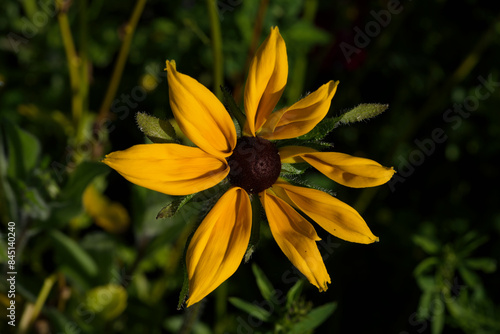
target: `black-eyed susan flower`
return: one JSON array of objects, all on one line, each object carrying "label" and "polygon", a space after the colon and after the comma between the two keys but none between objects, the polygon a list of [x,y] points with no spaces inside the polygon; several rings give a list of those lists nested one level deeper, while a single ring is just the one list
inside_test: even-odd
[{"label": "black-eyed susan flower", "polygon": [[334,152],[319,152],[309,147],[293,146],[277,147],[273,141],[298,137],[309,132],[326,116],[339,82],[330,81],[291,106],[277,111],[273,111],[284,90],[287,81],[288,67],[285,43],[277,28],[272,28],[270,34],[260,47],[251,63],[244,93],[244,105],[246,120],[242,136],[238,139],[234,123],[223,105],[209,90],[194,79],[177,71],[175,62],[167,61],[166,66],[169,89],[170,104],[175,118],[181,130],[197,147],[190,147],[172,143],[159,143],[139,145],[107,155],[103,161],[132,183],[170,195],[187,195],[207,189],[226,179],[231,185],[199,225],[188,246],[186,260],[189,288],[188,306],[198,302],[215,289],[235,272],[243,259],[251,236],[252,214],[250,196],[258,196],[266,213],[272,235],[285,255],[319,291],[325,291],[330,279],[316,244],[319,238],[313,226],[299,211],[306,215],[331,234],[347,241],[367,244],[379,240],[372,233],[362,217],[351,207],[325,192],[294,185],[280,178],[282,163],[306,162],[331,179],[345,186],[360,188],[380,185],[389,181],[395,171],[371,160]]}]

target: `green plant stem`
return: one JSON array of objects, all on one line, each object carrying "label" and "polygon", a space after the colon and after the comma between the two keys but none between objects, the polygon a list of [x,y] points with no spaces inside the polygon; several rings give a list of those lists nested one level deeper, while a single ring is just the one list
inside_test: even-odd
[{"label": "green plant stem", "polygon": [[[42,287],[38,295],[37,299],[33,308],[26,307],[24,312],[21,318],[19,332],[21,334],[26,333],[33,322],[37,319],[44,304],[49,294],[52,287],[56,281],[56,274],[53,274],[45,279]],[[26,319],[29,315],[29,321]]]},{"label": "green plant stem", "polygon": [[214,62],[213,71],[214,82],[213,90],[216,96],[220,99],[222,99],[222,92],[220,88],[223,83],[223,65],[222,42],[222,38],[219,17],[217,11],[217,2],[214,0],[207,0],[207,5],[210,23],[211,31],[211,39],[213,58]]},{"label": "green plant stem", "polygon": [[204,303],[204,301],[203,300],[186,309],[184,315],[183,323],[179,331],[177,332],[180,334],[187,334],[191,333],[192,329],[198,318],[200,314],[201,309]]},{"label": "green plant stem", "polygon": [[147,0],[137,0],[130,19],[124,28],[124,37],[112,75],[111,79],[109,84],[103,101],[100,107],[97,119],[98,123],[107,118],[112,102],[116,94],[123,72],[130,49],[135,30]]},{"label": "green plant stem", "polygon": [[[296,52],[295,62],[292,73],[293,73],[293,77],[290,78],[290,82],[287,86],[287,101],[290,103],[298,100],[303,93],[308,61],[307,54],[309,50],[301,50]],[[303,21],[313,23],[317,11],[318,5],[318,0],[306,0],[304,4]]]},{"label": "green plant stem", "polygon": [[82,97],[80,91],[80,63],[81,61],[78,56],[76,51],[73,39],[67,14],[67,8],[63,8],[61,1],[56,1],[59,10],[58,17],[58,21],[61,33],[63,43],[67,59],[72,95],[72,111],[73,121],[75,129],[78,129],[83,111],[83,103],[81,99]]},{"label": "green plant stem", "polygon": [[238,105],[240,101],[243,94],[244,80],[245,79],[244,75],[248,69],[256,51],[257,47],[262,31],[263,20],[268,7],[269,0],[261,0],[259,6],[258,12],[254,22],[254,28],[251,43],[248,50],[247,57],[245,62],[244,69],[235,84],[234,93],[234,98]]},{"label": "green plant stem", "polygon": [[88,32],[87,9],[88,5],[87,0],[79,0],[80,32],[80,43],[79,47],[80,61],[80,74],[81,82],[79,92],[81,99],[82,103],[82,107],[84,114],[88,109],[88,95],[89,87],[88,46],[87,40],[88,36]]}]

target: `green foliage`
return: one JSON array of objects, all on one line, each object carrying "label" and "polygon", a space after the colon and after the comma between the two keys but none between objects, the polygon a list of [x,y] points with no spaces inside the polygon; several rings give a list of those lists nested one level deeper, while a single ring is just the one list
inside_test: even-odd
[{"label": "green foliage", "polygon": [[[213,40],[205,2],[146,2],[136,28],[129,30],[134,4],[84,0],[65,3],[61,11],[50,2],[4,0],[0,31],[0,253],[2,275],[8,272],[8,233],[15,233],[16,327],[17,332],[90,333],[220,333],[500,333],[499,243],[500,226],[497,157],[500,150],[499,73],[498,4],[474,1],[400,2],[361,1],[343,2],[277,0],[269,1],[216,1],[221,29],[225,104],[242,129],[244,121],[243,94],[250,57],[267,35],[271,26],[278,26],[286,42],[289,65],[288,83],[276,110],[290,105],[331,79],[341,81],[328,114],[312,131],[296,139],[278,141],[278,145],[302,145],[322,151],[336,151],[371,158],[398,171],[389,185],[370,189],[349,189],[334,184],[306,164],[282,164],[282,175],[294,184],[325,190],[357,209],[381,241],[375,245],[352,245],[339,241],[314,225],[322,240],[317,243],[332,281],[328,291],[321,293],[295,271],[273,240],[264,216],[254,210],[252,238],[247,253],[237,272],[193,311],[182,309],[188,289],[184,255],[190,236],[228,185],[184,197],[169,196],[132,185],[100,161],[107,153],[145,142],[179,142],[190,144],[172,120],[164,65],[166,59],[175,59],[179,70],[215,91]],[[91,184],[107,202],[121,206],[132,222],[126,230],[114,233],[97,224],[100,215],[90,213],[83,200]],[[13,330],[7,323],[8,286],[0,283],[0,333]],[[129,53],[120,51],[129,31],[133,33]],[[116,87],[108,108],[101,109],[110,86]],[[114,66],[123,59],[123,70]]]},{"label": "green foliage", "polygon": [[500,322],[495,315],[500,311],[485,294],[485,290],[482,280],[476,271],[481,271],[489,273],[496,271],[496,261],[491,258],[472,258],[473,253],[482,245],[487,242],[487,238],[480,236],[475,231],[471,231],[453,241],[442,246],[436,244],[435,236],[431,234],[434,229],[428,229],[426,234],[415,235],[413,239],[424,251],[432,256],[425,259],[415,268],[414,275],[422,291],[417,315],[421,321],[430,320],[432,334],[438,334],[444,332],[445,320],[467,333],[493,333],[500,330]]},{"label": "green foliage", "polygon": [[249,316],[269,324],[274,324],[274,329],[271,325],[269,330],[261,329],[263,333],[309,333],[319,326],[330,317],[338,305],[334,302],[325,304],[313,309],[311,303],[306,302],[301,295],[304,280],[298,280],[294,286],[289,290],[284,299],[287,302],[283,304],[278,294],[279,291],[274,288],[269,280],[262,270],[256,264],[252,264],[252,269],[260,292],[265,301],[266,308],[260,307],[258,302],[251,303],[236,297],[229,298],[229,302],[239,309],[249,314]]}]

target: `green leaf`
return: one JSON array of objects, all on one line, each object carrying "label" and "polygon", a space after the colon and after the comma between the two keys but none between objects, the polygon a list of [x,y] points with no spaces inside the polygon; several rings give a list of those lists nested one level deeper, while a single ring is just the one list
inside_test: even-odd
[{"label": "green leaf", "polygon": [[252,270],[256,278],[256,281],[259,289],[263,298],[269,301],[271,300],[275,291],[275,290],[271,283],[265,275],[263,271],[254,263],[252,265]]},{"label": "green leaf", "polygon": [[38,189],[31,187],[27,187],[25,183],[21,180],[14,180],[17,187],[22,195],[21,196],[22,205],[21,207],[24,214],[29,217],[35,218],[41,220],[46,220],[49,216],[50,212],[50,208],[40,193]]},{"label": "green leaf", "polygon": [[293,174],[297,175],[302,174],[309,168],[311,167],[309,164],[305,163],[297,163],[293,164],[289,163],[282,163],[281,168],[282,172],[289,174]]},{"label": "green leaf", "polygon": [[458,269],[460,274],[467,286],[475,290],[482,289],[482,282],[479,276],[474,272],[470,270],[464,266],[459,266]]},{"label": "green leaf", "polygon": [[109,284],[108,285],[97,287],[87,292],[85,300],[85,304],[88,310],[94,313],[99,317],[105,320],[111,320],[117,317],[125,310],[127,303],[127,292],[121,285]]},{"label": "green leaf", "polygon": [[298,20],[284,32],[287,41],[290,45],[294,45],[303,49],[304,47],[309,48],[317,44],[326,44],[330,42],[331,36],[330,34],[318,28],[313,24],[305,20]]},{"label": "green leaf", "polygon": [[175,130],[169,121],[160,119],[141,112],[136,113],[136,121],[139,128],[152,142],[157,143],[170,143],[177,142]]},{"label": "green leaf", "polygon": [[432,313],[431,324],[431,333],[434,334],[441,334],[444,328],[445,318],[445,310],[442,300],[439,307],[439,309],[434,309]]},{"label": "green leaf", "polygon": [[74,334],[82,334],[82,328],[78,324],[71,320],[62,313],[56,308],[52,307],[44,307],[43,312],[50,320],[51,330],[57,333]]},{"label": "green leaf", "polygon": [[94,162],[84,161],[77,166],[70,176],[69,179],[59,194],[56,202],[51,203],[52,214],[50,219],[39,223],[37,227],[52,228],[60,228],[67,224],[73,218],[82,212],[82,200],[83,192],[96,176],[104,175],[110,171],[110,168],[104,164],[99,162]]},{"label": "green leaf", "polygon": [[174,199],[173,201],[161,209],[158,213],[156,217],[156,219],[163,218],[170,218],[177,214],[181,208],[191,200],[196,194],[196,193]]},{"label": "green leaf", "polygon": [[298,301],[304,285],[304,280],[300,279],[293,285],[287,293],[286,298],[286,308],[290,308],[293,303]]},{"label": "green leaf", "polygon": [[297,137],[297,139],[302,140],[321,140],[329,134],[336,126],[338,122],[339,121],[335,118],[324,118],[321,122],[316,125],[311,131],[301,136]]},{"label": "green leaf", "polygon": [[360,104],[337,118],[336,119],[338,125],[343,125],[361,121],[367,120],[377,116],[387,110],[389,106],[386,104]]},{"label": "green leaf", "polygon": [[68,181],[62,190],[60,195],[62,199],[76,199],[80,202],[83,193],[86,188],[96,176],[107,174],[111,170],[108,166],[100,162],[95,162],[85,161],[80,163],[76,168],[71,174]]},{"label": "green leaf", "polygon": [[306,332],[314,329],[323,323],[326,319],[332,315],[335,310],[337,306],[337,302],[332,302],[318,307],[312,310],[306,315],[304,319],[294,325],[291,332],[293,334],[297,334]]},{"label": "green leaf", "polygon": [[420,298],[417,311],[417,318],[420,319],[429,319],[431,310],[430,309],[432,305],[432,302],[437,295],[436,296],[435,291],[431,290],[424,290],[420,297]]},{"label": "green leaf", "polygon": [[28,172],[32,170],[37,164],[41,150],[40,144],[37,138],[33,135],[8,121],[9,120],[2,119],[3,125],[3,131],[6,135],[7,139],[8,155],[8,161],[7,174],[14,178],[25,178],[28,176]]},{"label": "green leaf", "polygon": [[66,265],[74,268],[79,271],[82,271],[86,274],[91,277],[98,275],[98,268],[95,262],[81,246],[75,241],[60,232],[56,230],[50,231],[50,235],[54,241],[55,247],[59,247],[59,253],[63,259]]},{"label": "green leaf", "polygon": [[270,313],[266,310],[254,304],[252,304],[248,302],[235,297],[230,297],[228,301],[236,307],[244,311],[253,317],[262,321],[267,322],[271,319],[272,314]]},{"label": "green leaf", "polygon": [[458,249],[457,253],[462,257],[466,257],[479,247],[488,241],[489,237],[485,235],[479,236],[476,231],[471,231],[465,235],[460,241],[458,245]]},{"label": "green leaf", "polygon": [[472,259],[467,259],[464,261],[466,266],[472,269],[477,270],[481,270],[487,273],[492,273],[496,271],[497,263],[498,262],[494,259],[490,258],[470,258]]},{"label": "green leaf", "polygon": [[417,245],[421,247],[426,253],[433,255],[438,253],[441,248],[441,246],[438,241],[432,239],[426,236],[418,235],[413,235],[412,237],[412,241]]},{"label": "green leaf", "polygon": [[416,279],[417,283],[422,290],[425,291],[434,291],[436,288],[436,281],[434,277],[433,276],[429,276],[419,275],[421,276],[416,276]]},{"label": "green leaf", "polygon": [[429,257],[422,261],[415,267],[414,271],[414,275],[416,276],[420,276],[426,272],[427,270],[436,265],[439,264],[439,259],[436,257]]}]

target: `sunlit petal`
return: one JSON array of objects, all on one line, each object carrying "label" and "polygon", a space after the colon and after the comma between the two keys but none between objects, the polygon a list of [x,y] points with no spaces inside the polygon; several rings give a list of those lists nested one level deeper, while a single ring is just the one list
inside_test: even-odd
[{"label": "sunlit petal", "polygon": [[225,178],[229,172],[229,167],[224,159],[217,158],[197,148],[174,144],[143,144],[134,146],[126,150],[114,152],[106,156],[103,162],[114,169],[129,181],[143,187],[171,195],[185,195],[195,193],[209,188],[217,184]]},{"label": "sunlit petal", "polygon": [[240,264],[246,251],[249,242],[251,231],[251,206],[248,194],[242,188],[233,187],[223,195],[205,218],[192,237],[186,255],[186,260],[189,283],[189,298],[187,302],[187,307],[198,302],[215,289],[235,272]]},{"label": "sunlit petal", "polygon": [[303,155],[307,153],[313,153],[318,152],[318,151],[312,148],[300,146],[283,146],[285,147],[280,147],[279,150],[280,158],[282,163],[297,163],[306,162],[300,157]]},{"label": "sunlit petal", "polygon": [[280,148],[280,156],[282,163],[290,163],[307,162],[326,176],[338,183],[348,187],[357,188],[371,187],[384,184],[390,180],[396,171],[391,167],[385,167],[374,161],[369,159],[357,157],[337,152],[318,152],[308,147],[292,146]]},{"label": "sunlit petal", "polygon": [[274,238],[283,252],[297,269],[314,285],[321,291],[327,291],[327,283],[331,283],[331,281],[315,241],[320,240],[312,225],[284,201],[268,192],[261,192],[261,201],[266,212],[271,232]]},{"label": "sunlit petal", "polygon": [[196,145],[207,153],[220,157],[226,157],[230,155],[236,144],[236,133],[233,121],[221,102],[204,86],[194,79],[177,71],[173,61],[167,61],[166,64],[169,92],[170,104],[175,118],[182,132]]},{"label": "sunlit petal", "polygon": [[330,109],[331,101],[336,91],[339,82],[331,81],[319,88],[319,89],[305,97],[289,107],[274,113],[268,118],[258,135],[264,138],[277,140],[294,138],[305,134],[312,130],[326,115]]},{"label": "sunlit petal", "polygon": [[332,196],[322,191],[290,185],[280,181],[271,187],[280,197],[291,202],[291,204],[306,214],[327,231],[333,235],[347,241],[366,244],[378,241],[378,237],[373,235],[366,223],[356,210]]},{"label": "sunlit petal", "polygon": [[247,118],[247,122],[244,133],[250,136],[255,136],[256,131],[263,125],[266,119],[272,112],[280,98],[286,85],[288,73],[288,65],[285,42],[281,36],[277,27],[274,27],[267,38],[258,49],[250,65],[244,95],[244,105]]}]

